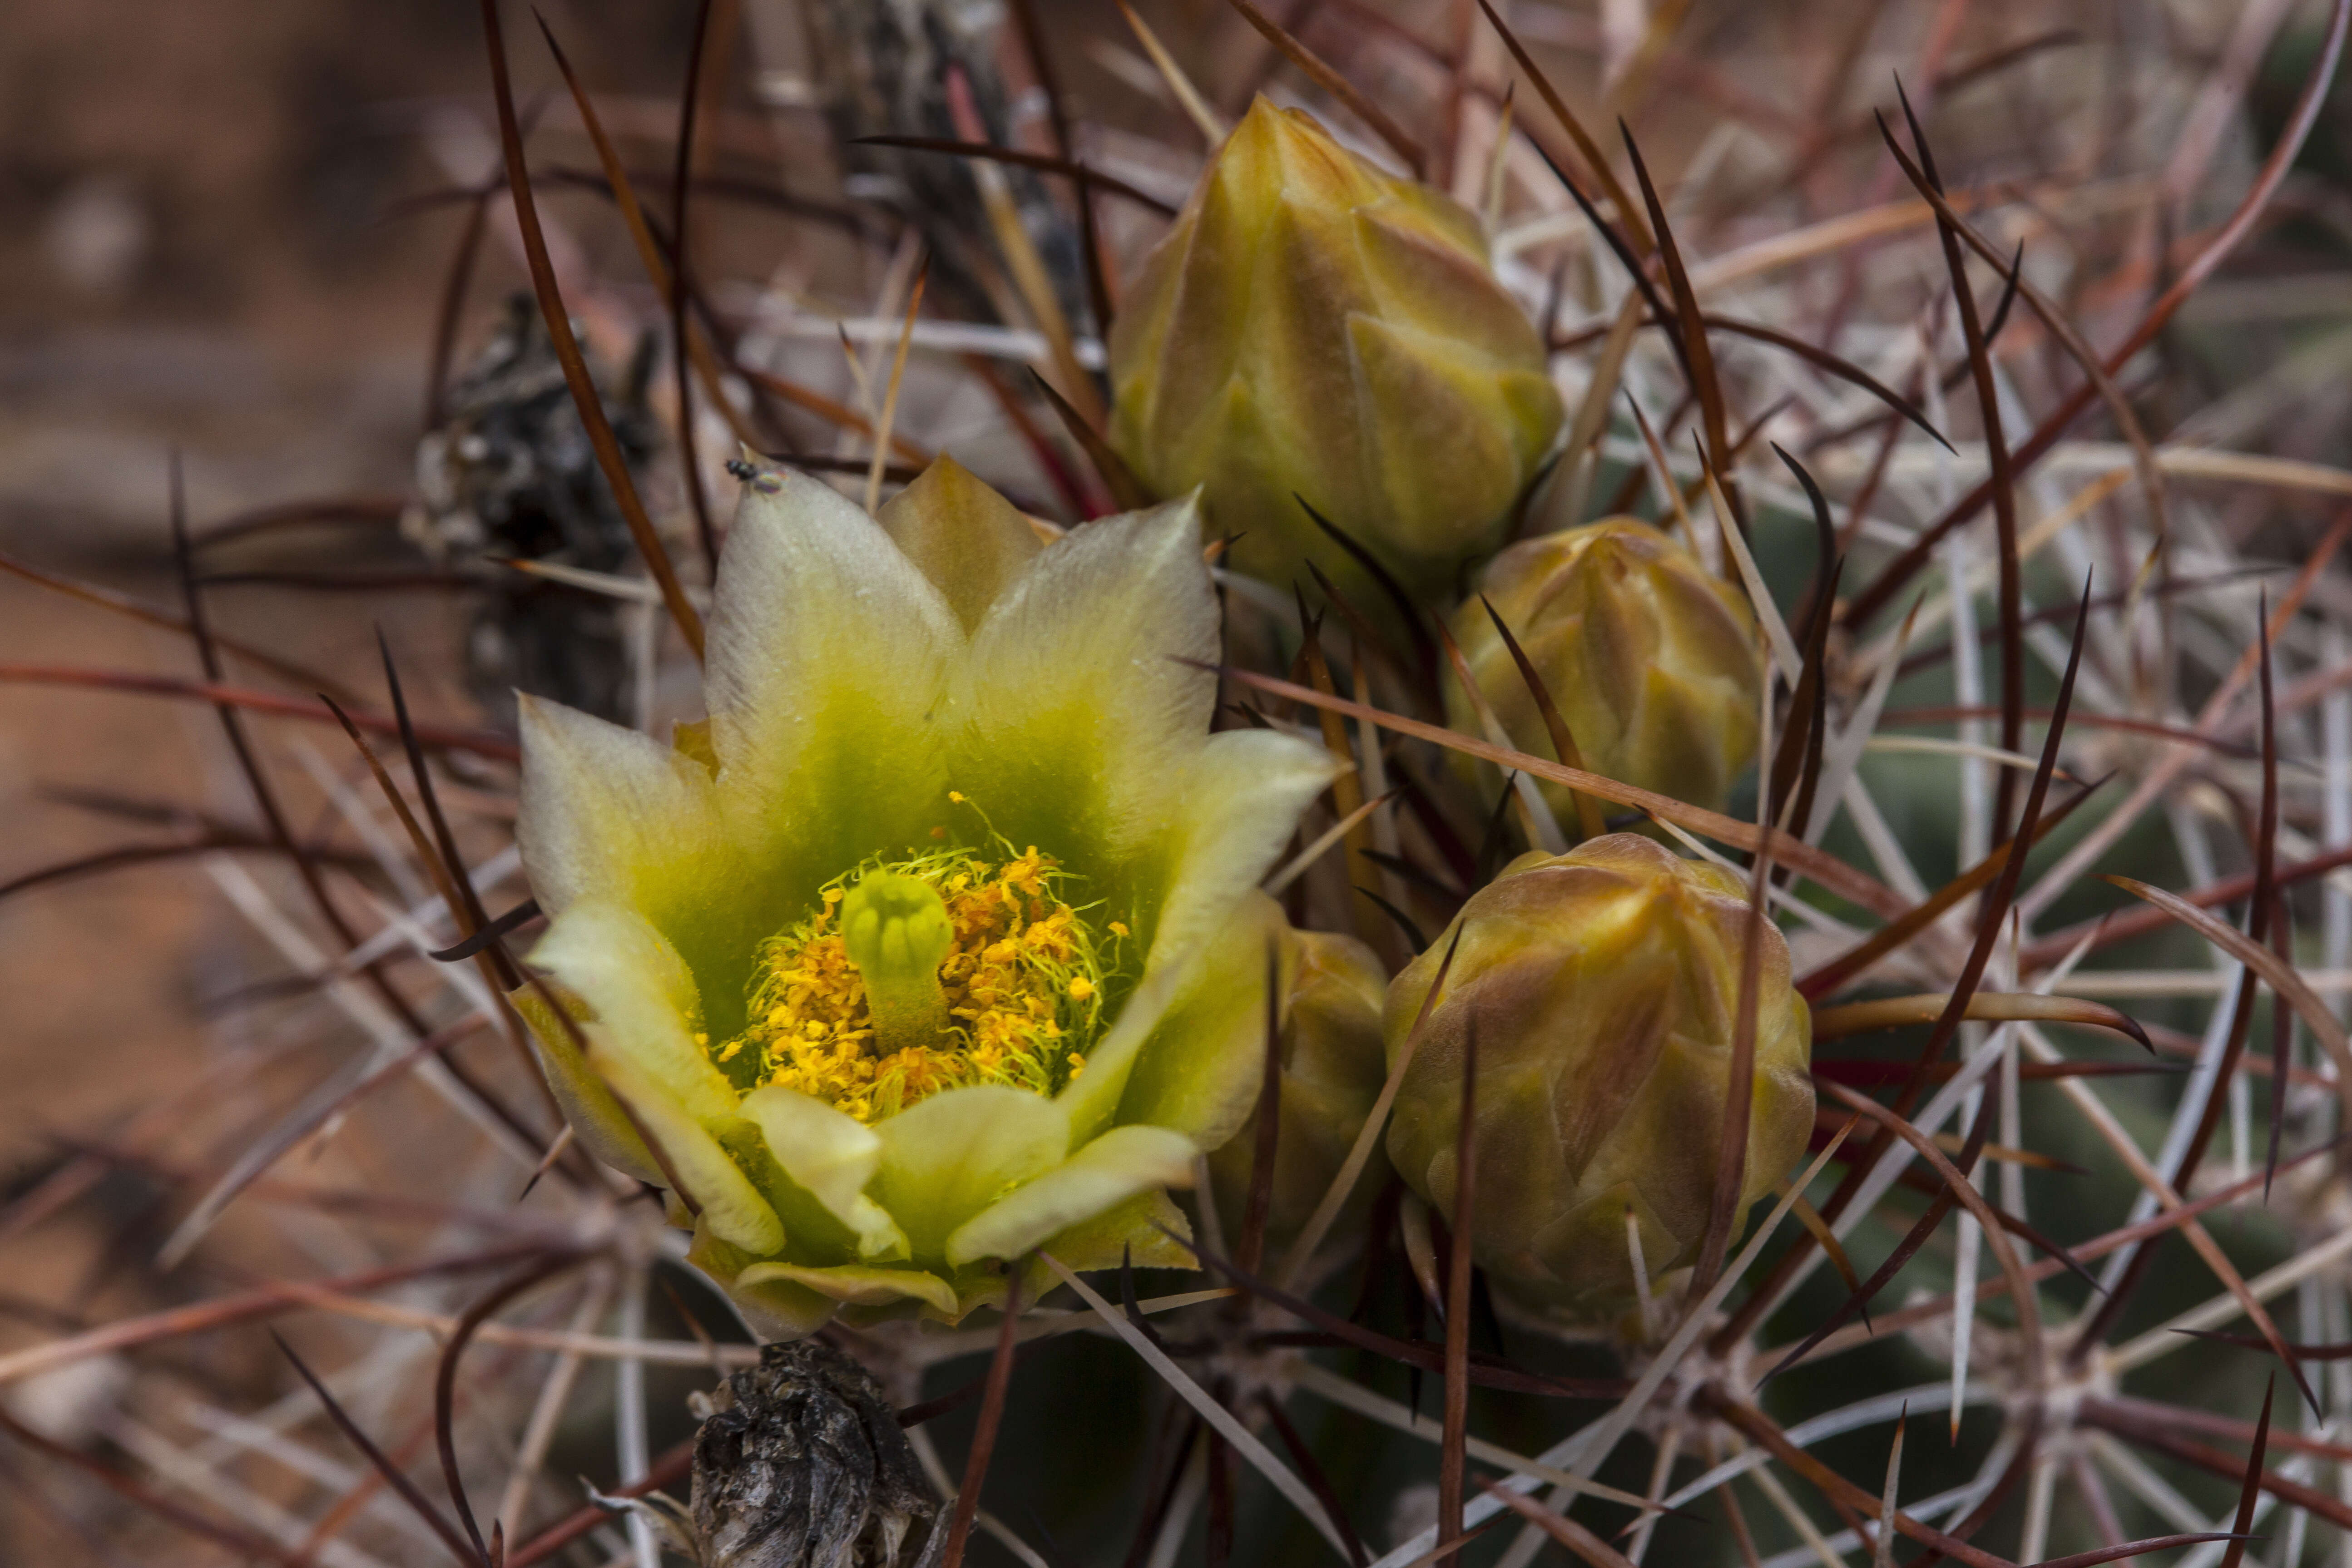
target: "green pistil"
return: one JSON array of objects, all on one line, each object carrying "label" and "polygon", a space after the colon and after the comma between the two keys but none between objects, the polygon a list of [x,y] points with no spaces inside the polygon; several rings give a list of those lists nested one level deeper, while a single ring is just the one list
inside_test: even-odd
[{"label": "green pistil", "polygon": [[948,1002],[938,971],[954,943],[954,928],[940,892],[917,876],[877,871],[860,879],[843,898],[840,929],[846,952],[864,984],[879,1055],[933,1046],[950,1027]]}]

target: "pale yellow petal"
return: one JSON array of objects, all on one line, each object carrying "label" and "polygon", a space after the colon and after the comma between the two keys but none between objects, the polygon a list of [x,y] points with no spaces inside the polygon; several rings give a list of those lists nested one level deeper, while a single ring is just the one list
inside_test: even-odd
[{"label": "pale yellow petal", "polygon": [[878,851],[904,847],[924,835],[946,805],[940,729],[948,670],[964,639],[944,598],[873,519],[847,499],[809,477],[787,470],[762,474],[746,486],[719,573],[704,685],[719,771],[717,788],[732,833],[752,852],[755,871],[770,891],[770,931],[803,909],[817,884]]},{"label": "pale yellow petal", "polygon": [[1196,1146],[1181,1134],[1156,1127],[1118,1127],[1083,1147],[1062,1164],[1003,1197],[961,1226],[947,1239],[947,1261],[957,1267],[986,1258],[1014,1258],[1065,1229],[1090,1218],[1142,1192],[1189,1184]]},{"label": "pale yellow petal", "polygon": [[688,1201],[715,1237],[752,1255],[773,1254],[785,1245],[782,1223],[711,1131],[679,1105],[630,1055],[613,1050],[593,1034],[589,1063],[613,1089],[665,1172],[665,1184],[674,1180],[680,1197]]},{"label": "pale yellow petal", "polygon": [[[535,988],[527,985],[511,994],[509,1000],[530,1026],[543,1077],[567,1123],[593,1155],[627,1175],[656,1187],[664,1184],[664,1174],[608,1088],[591,1068],[584,1054],[584,1026],[578,1039]],[[574,999],[573,1025],[580,1026],[587,1008]]]},{"label": "pale yellow petal", "polygon": [[927,1263],[944,1258],[948,1239],[961,1225],[1007,1191],[1060,1164],[1071,1148],[1068,1119],[1058,1104],[1035,1094],[998,1085],[977,1085],[940,1093],[875,1126],[884,1145],[881,1164],[867,1189],[906,1233],[915,1259]]},{"label": "pale yellow petal", "polygon": [[1181,1131],[1204,1150],[1215,1150],[1247,1121],[1263,1089],[1267,1029],[1265,984],[1269,948],[1284,964],[1284,989],[1297,968],[1295,954],[1283,952],[1284,918],[1273,900],[1255,890],[1247,892],[1191,968],[1186,982],[1137,1054],[1115,1116],[1118,1124],[1141,1123]]},{"label": "pale yellow petal", "polygon": [[881,509],[876,521],[940,592],[966,632],[977,626],[996,597],[1022,574],[1044,546],[1036,531],[1007,500],[950,457],[940,457]]},{"label": "pale yellow petal", "polygon": [[[1213,675],[1179,660],[1213,661],[1217,649],[1217,606],[1201,552],[1198,508],[1187,501],[1086,523],[1044,551],[1023,576],[1000,595],[973,636],[971,658],[958,685],[952,768],[955,783],[1017,847],[1038,844],[1089,877],[1132,858],[1162,832],[1167,813],[1178,802],[1185,763],[1204,738],[1215,693]],[[1106,886],[1092,890],[1117,899],[1123,889]]]},{"label": "pale yellow petal", "polygon": [[852,1265],[822,1268],[772,1262],[751,1265],[736,1277],[737,1289],[754,1289],[780,1281],[797,1286],[845,1305],[875,1306],[909,1299],[921,1301],[946,1315],[957,1312],[957,1294],[946,1279],[919,1269]]},{"label": "pale yellow petal", "polygon": [[[1041,1247],[1077,1273],[1118,1267],[1129,1260],[1136,1268],[1198,1268],[1198,1259],[1186,1245],[1193,1237],[1189,1219],[1164,1190],[1155,1188],[1138,1194],[1048,1238]],[[1024,1276],[1024,1299],[1035,1300],[1056,1281],[1041,1262],[1034,1274]]]},{"label": "pale yellow petal", "polygon": [[[1087,1055],[1087,1069],[1060,1097],[1071,1109],[1074,1127],[1085,1137],[1110,1124],[1137,1053],[1159,1027],[1160,1016],[1193,982],[1193,964],[1273,865],[1306,806],[1345,766],[1318,746],[1267,731],[1231,731],[1213,735],[1186,766],[1177,815],[1167,826],[1157,872],[1163,879],[1144,975],[1109,1034]],[[1262,983],[1244,975],[1241,984]]]},{"label": "pale yellow petal", "polygon": [[694,1037],[702,1013],[695,977],[675,947],[641,913],[603,898],[578,900],[558,915],[529,958],[588,1005],[592,1018],[583,1027],[598,1047],[625,1057],[690,1116],[709,1126],[734,1118],[739,1096]]},{"label": "pale yellow petal", "polygon": [[740,1113],[760,1129],[769,1150],[788,1177],[856,1235],[859,1256],[867,1259],[907,1257],[908,1241],[887,1211],[864,1191],[881,1163],[884,1142],[876,1131],[819,1100],[782,1087],[769,1086],[745,1096]]},{"label": "pale yellow petal", "polygon": [[793,1341],[815,1332],[833,1319],[841,1304],[836,1300],[787,1279],[771,1279],[744,1285],[740,1278],[753,1263],[743,1251],[714,1237],[707,1226],[698,1224],[687,1260],[720,1285],[751,1330],[762,1341]]},{"label": "pale yellow petal", "polygon": [[543,910],[555,917],[581,898],[601,899],[640,910],[697,966],[741,940],[729,918],[743,889],[739,858],[728,847],[711,776],[694,758],[643,734],[525,693],[518,700],[523,759],[517,839],[533,890]]}]

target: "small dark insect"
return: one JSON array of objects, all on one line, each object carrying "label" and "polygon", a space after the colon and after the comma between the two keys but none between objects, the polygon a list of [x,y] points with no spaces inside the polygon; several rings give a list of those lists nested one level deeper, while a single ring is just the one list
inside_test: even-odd
[{"label": "small dark insect", "polygon": [[710,1396],[695,1449],[689,1505],[635,1504],[676,1549],[704,1568],[931,1568],[946,1542],[940,1504],[876,1379],[851,1358],[819,1341],[765,1346],[760,1365],[733,1373]]},{"label": "small dark insect", "polygon": [[[517,558],[615,574],[626,570],[635,554],[629,531],[602,477],[537,307],[529,295],[516,294],[479,357],[449,391],[447,423],[424,436],[417,451],[417,476],[425,513],[418,542],[431,557],[479,583],[464,657],[469,685],[493,721],[512,728],[517,689],[624,722],[629,718],[630,668],[618,604],[594,593],[524,575],[500,563]],[[619,386],[592,360],[589,363],[625,455],[633,469],[643,470],[659,446],[659,426],[645,402],[653,358],[650,335],[640,344]]]}]

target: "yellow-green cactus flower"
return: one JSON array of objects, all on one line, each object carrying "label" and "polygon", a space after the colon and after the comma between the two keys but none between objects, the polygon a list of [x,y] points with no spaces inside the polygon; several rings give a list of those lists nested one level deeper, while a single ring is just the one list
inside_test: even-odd
[{"label": "yellow-green cactus flower", "polygon": [[[1284,925],[1279,951],[1282,995],[1278,1128],[1266,1233],[1278,1245],[1299,1233],[1336,1178],[1385,1081],[1381,1016],[1388,980],[1380,960],[1367,944],[1347,935],[1292,930]],[[1238,1236],[1253,1176],[1257,1121],[1255,1110],[1246,1125],[1208,1158],[1213,1194],[1229,1239]],[[1385,1162],[1376,1157],[1358,1178],[1349,1201],[1360,1206],[1387,1177]]]},{"label": "yellow-green cactus flower", "polygon": [[[1633,1293],[1626,1212],[1638,1222],[1645,1268],[1654,1277],[1696,1261],[1712,1203],[1731,1054],[1748,900],[1735,877],[1715,867],[1681,860],[1650,838],[1623,833],[1592,839],[1562,856],[1524,855],[1465,904],[1450,928],[1390,987],[1384,1020],[1389,1061],[1397,1060],[1457,931],[1460,941],[1397,1097],[1386,1146],[1401,1176],[1444,1215],[1455,1203],[1463,1052],[1474,1032],[1477,1050],[1474,1256],[1517,1297],[1572,1319],[1601,1318],[1629,1303]],[[1769,922],[1763,928],[1749,1131],[1739,1213],[1774,1184],[1803,1152],[1813,1117],[1808,1010],[1791,987],[1787,944]]]},{"label": "yellow-green cactus flower", "polygon": [[837,1310],[956,1317],[1003,1294],[1003,1263],[1046,1245],[1075,1268],[1173,1252],[1159,1224],[1182,1225],[1164,1192],[1248,1116],[1259,1076],[1265,919],[1252,890],[1337,765],[1318,747],[1267,731],[1208,732],[1214,678],[1182,660],[1214,658],[1218,621],[1195,508],[1188,502],[1095,521],[1048,545],[1005,500],[944,459],[874,519],[827,487],[790,471],[751,478],[718,574],[703,687],[709,717],[670,746],[559,706],[524,699],[520,848],[550,929],[531,954],[571,1020],[523,992],[549,1080],[583,1141],[609,1164],[671,1192],[673,1215],[695,1227],[694,1257],[769,1333],[807,1333]]},{"label": "yellow-green cactus flower", "polygon": [[[1710,809],[1720,809],[1757,750],[1762,661],[1753,615],[1742,595],[1711,574],[1684,546],[1643,521],[1616,518],[1525,541],[1503,551],[1485,569],[1479,589],[1517,638],[1567,724],[1586,769]],[[1481,692],[1516,746],[1537,755],[1550,756],[1549,733],[1534,695],[1475,595],[1453,616],[1454,633]],[[1480,724],[1458,682],[1448,686],[1449,721],[1459,731],[1480,734]],[[1546,784],[1555,812],[1570,810],[1568,791]]]},{"label": "yellow-green cactus flower", "polygon": [[1110,339],[1114,444],[1146,487],[1165,497],[1202,486],[1212,528],[1239,537],[1232,561],[1241,570],[1286,586],[1312,557],[1370,614],[1388,612],[1378,588],[1308,518],[1299,498],[1350,533],[1424,600],[1450,599],[1463,562],[1489,550],[1558,430],[1563,413],[1536,328],[1493,277],[1477,218],[1437,191],[1384,173],[1339,144],[1305,111],[1277,109],[1261,97],[1218,151],[1120,311]]}]

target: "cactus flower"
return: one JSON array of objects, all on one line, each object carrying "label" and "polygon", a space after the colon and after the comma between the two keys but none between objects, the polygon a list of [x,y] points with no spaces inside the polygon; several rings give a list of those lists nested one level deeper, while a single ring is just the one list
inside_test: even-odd
[{"label": "cactus flower", "polygon": [[1464,561],[1489,550],[1556,434],[1563,414],[1536,329],[1492,275],[1478,220],[1441,193],[1383,172],[1341,146],[1309,115],[1258,99],[1213,157],[1172,227],[1149,259],[1111,333],[1112,441],[1144,485],[1163,497],[1202,487],[1212,528],[1238,537],[1233,563],[1278,585],[1305,575],[1300,562],[1312,557],[1370,612],[1384,613],[1385,601],[1358,566],[1316,528],[1298,499],[1348,531],[1425,600],[1450,598]]},{"label": "cactus flower", "polygon": [[[1622,782],[1717,810],[1757,751],[1762,662],[1752,614],[1744,599],[1666,534],[1638,520],[1620,517],[1524,541],[1503,551],[1484,570],[1480,588],[1520,644],[1566,723],[1586,768]],[[1538,756],[1551,755],[1547,729],[1533,695],[1479,599],[1474,595],[1452,617],[1454,635],[1478,687],[1515,745]],[[1448,687],[1449,721],[1458,731],[1480,732],[1465,695],[1456,683]],[[1557,813],[1570,809],[1566,790],[1544,785]]]},{"label": "cactus flower", "polygon": [[[1282,927],[1279,983],[1284,999],[1278,1051],[1280,1063],[1278,1132],[1267,1222],[1267,1235],[1278,1243],[1297,1235],[1336,1178],[1385,1081],[1381,1016],[1388,980],[1379,959],[1366,944],[1348,935],[1293,930]],[[1238,1234],[1253,1174],[1257,1121],[1254,1111],[1248,1123],[1209,1157],[1211,1180],[1228,1237]],[[1351,1199],[1366,1201],[1386,1177],[1384,1163],[1376,1158],[1357,1181]]]},{"label": "cactus flower", "polygon": [[520,992],[550,1083],[583,1142],[613,1166],[669,1191],[672,1217],[695,1229],[693,1257],[767,1332],[802,1335],[841,1310],[955,1318],[1003,1292],[1003,1262],[1046,1245],[1076,1268],[1171,1251],[1158,1225],[1182,1226],[1164,1192],[1246,1118],[1257,1086],[1265,923],[1251,892],[1336,764],[1318,747],[1267,731],[1208,732],[1214,679],[1180,659],[1214,657],[1218,619],[1191,502],[1099,521],[1045,546],[1004,500],[944,459],[875,518],[808,477],[765,471],[750,478],[718,574],[703,685],[709,718],[667,744],[551,703],[524,699],[520,848],[550,928],[530,956],[548,986]]},{"label": "cactus flower", "polygon": [[[1517,1297],[1569,1318],[1589,1320],[1622,1309],[1634,1290],[1625,1215],[1635,1216],[1646,1268],[1653,1278],[1696,1260],[1713,1199],[1748,901],[1735,877],[1715,867],[1681,860],[1650,838],[1622,833],[1592,839],[1561,856],[1524,855],[1465,905],[1450,929],[1396,979],[1388,994],[1384,1024],[1390,1062],[1397,1060],[1457,930],[1460,941],[1397,1098],[1386,1145],[1400,1175],[1444,1215],[1455,1202],[1463,1050],[1475,1031],[1477,1054],[1474,1257]],[[1764,925],[1749,1128],[1739,1214],[1786,1173],[1804,1150],[1813,1116],[1808,1010],[1791,987],[1788,950],[1777,928]]]}]

